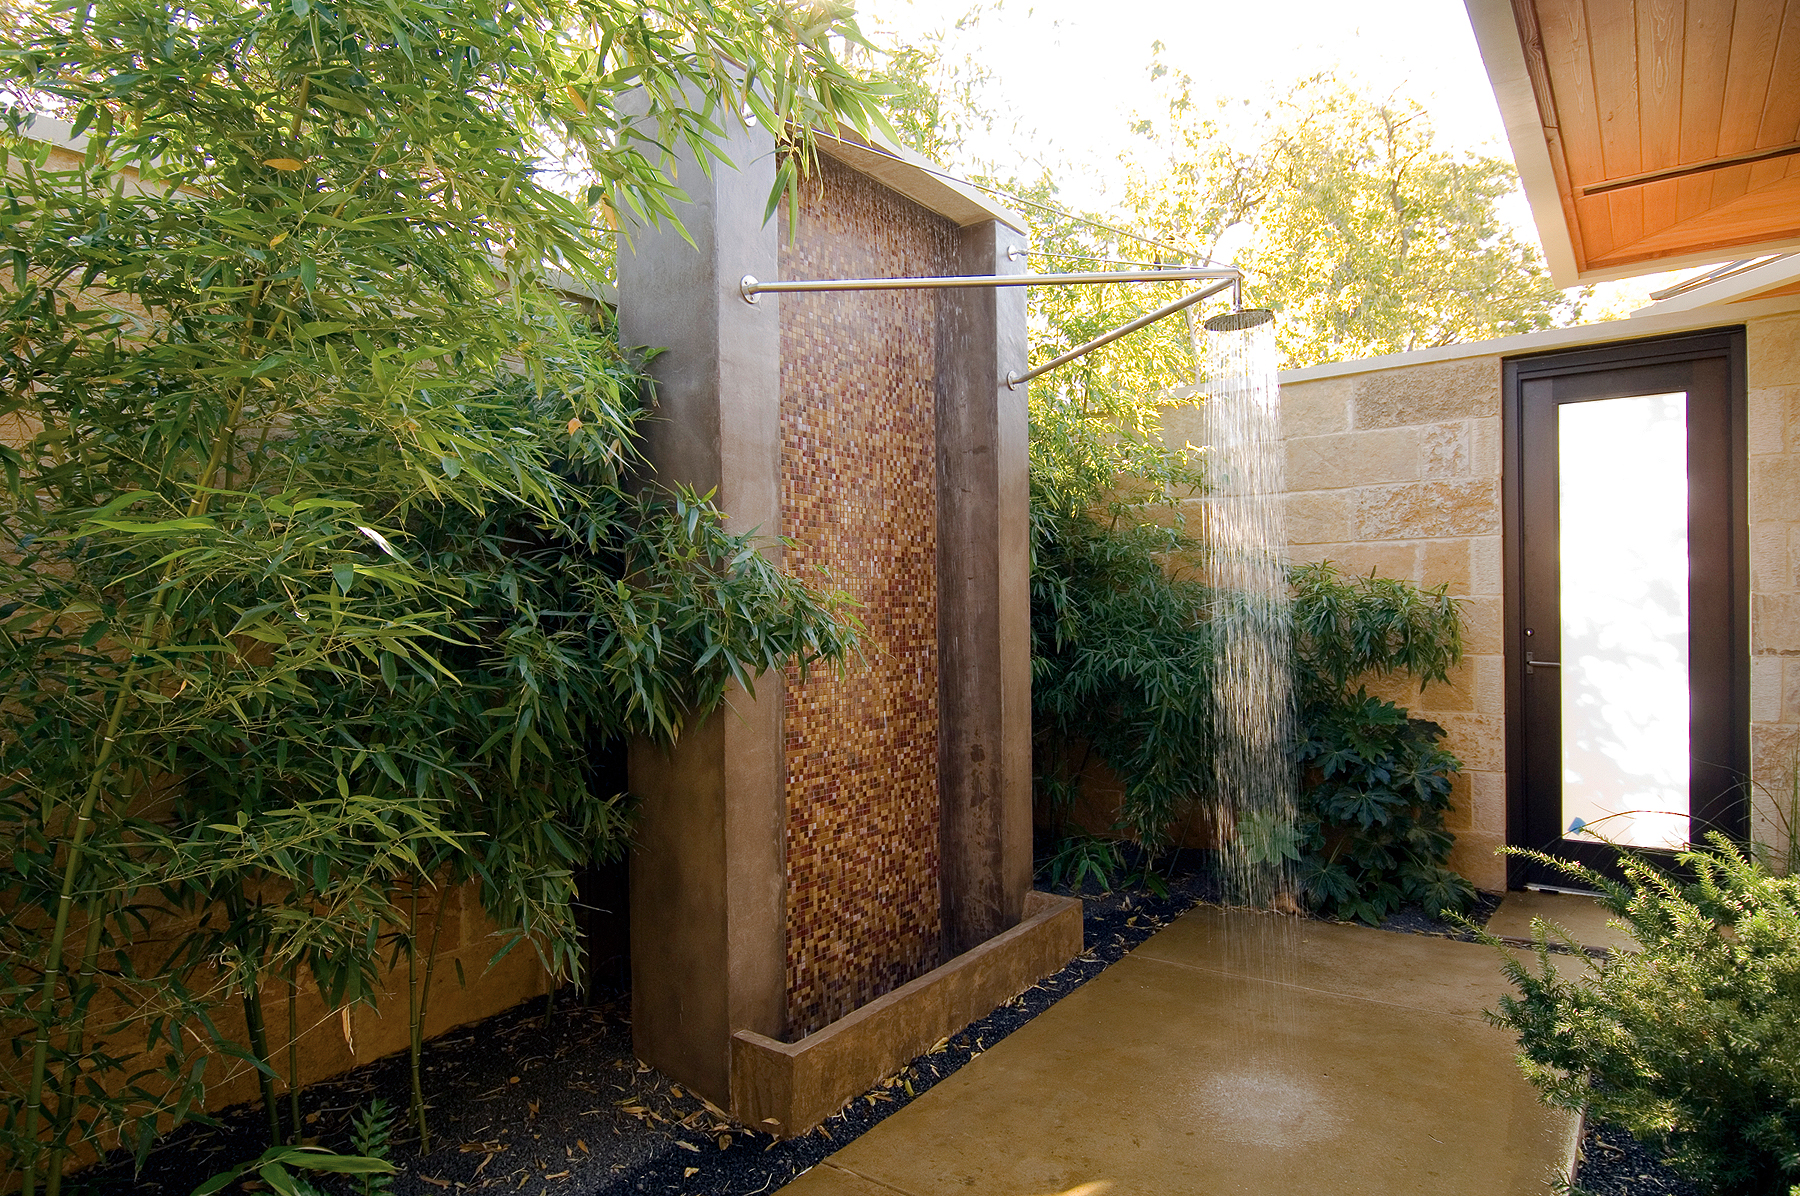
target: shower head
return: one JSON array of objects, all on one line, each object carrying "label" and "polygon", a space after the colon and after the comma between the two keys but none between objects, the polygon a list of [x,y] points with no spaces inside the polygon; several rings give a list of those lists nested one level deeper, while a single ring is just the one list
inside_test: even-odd
[{"label": "shower head", "polygon": [[1208,332],[1234,332],[1245,331],[1273,321],[1273,312],[1267,309],[1245,309],[1216,315],[1204,321],[1203,326]]}]

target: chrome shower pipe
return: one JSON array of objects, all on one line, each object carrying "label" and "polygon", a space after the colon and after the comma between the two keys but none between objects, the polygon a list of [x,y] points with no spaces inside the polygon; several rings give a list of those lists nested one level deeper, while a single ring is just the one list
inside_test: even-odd
[{"label": "chrome shower pipe", "polygon": [[855,291],[1023,287],[1051,285],[1099,285],[1116,283],[1220,280],[1217,285],[1203,288],[1071,350],[1025,374],[1009,373],[1005,381],[1011,389],[1122,337],[1227,289],[1231,290],[1234,311],[1242,308],[1242,273],[1234,268],[1178,268],[1106,272],[1016,274],[870,279],[834,279],[763,282],[748,274],[741,279],[739,290],[745,302],[754,304],[763,293],[809,293]]},{"label": "chrome shower pipe", "polygon": [[1198,302],[1228,289],[1233,291],[1234,310],[1241,310],[1241,284],[1239,278],[1234,277],[1210,287],[1203,288],[1074,348],[1023,374],[1009,372],[1006,379],[1009,389],[1013,389],[1131,333],[1187,308]]}]

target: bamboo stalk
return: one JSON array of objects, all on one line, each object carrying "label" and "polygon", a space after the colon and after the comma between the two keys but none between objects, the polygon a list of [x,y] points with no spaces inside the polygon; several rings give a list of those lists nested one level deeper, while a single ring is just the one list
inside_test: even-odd
[{"label": "bamboo stalk", "polygon": [[421,1079],[419,1065],[421,1022],[418,1005],[417,951],[418,883],[415,878],[411,888],[407,938],[408,987],[410,1096],[411,1112],[420,1136],[420,1154],[428,1153],[428,1129],[424,1112]]},{"label": "bamboo stalk", "polygon": [[45,1177],[45,1196],[59,1196],[63,1171],[69,1147],[68,1128],[74,1122],[75,1087],[80,1081],[80,1060],[84,1042],[88,1005],[92,998],[90,990],[95,972],[104,919],[101,915],[101,898],[97,895],[90,898],[87,906],[88,930],[82,958],[82,968],[73,994],[75,1001],[75,1016],[65,1048],[66,1060],[58,1090],[57,1126]]},{"label": "bamboo stalk", "polygon": [[247,966],[246,978],[242,986],[242,995],[251,1050],[258,1064],[258,1081],[269,1126],[271,1147],[282,1144],[281,1120],[275,1080],[270,1070],[270,1056],[265,1019],[263,1014],[257,964],[251,961]]},{"label": "bamboo stalk", "polygon": [[297,1146],[302,1144],[302,1122],[300,1100],[297,993],[297,964],[288,973],[287,1009],[288,1019],[288,1090],[292,1131],[291,1144]]}]

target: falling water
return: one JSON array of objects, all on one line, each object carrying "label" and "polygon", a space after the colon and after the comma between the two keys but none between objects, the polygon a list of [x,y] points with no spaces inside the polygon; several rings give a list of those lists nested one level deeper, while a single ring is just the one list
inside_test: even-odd
[{"label": "falling water", "polygon": [[1284,473],[1272,312],[1247,309],[1206,320],[1200,346],[1207,400],[1201,406],[1210,481],[1204,532],[1213,597],[1211,626],[1215,639],[1212,717],[1215,823],[1220,829],[1225,877],[1233,902],[1264,908],[1294,908],[1292,856],[1297,781],[1289,749],[1293,725],[1290,673],[1291,628],[1284,562]]}]

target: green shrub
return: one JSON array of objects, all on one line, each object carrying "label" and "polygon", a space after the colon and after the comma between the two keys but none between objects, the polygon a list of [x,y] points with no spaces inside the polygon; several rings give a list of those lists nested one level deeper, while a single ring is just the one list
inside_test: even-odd
[{"label": "green shrub", "polygon": [[1581,954],[1551,958],[1548,927],[1538,924],[1535,969],[1503,949],[1504,967],[1520,995],[1503,997],[1489,1020],[1518,1034],[1523,1072],[1549,1103],[1620,1125],[1636,1137],[1663,1145],[1672,1166],[1709,1192],[1727,1196],[1777,1196],[1800,1191],[1800,879],[1775,876],[1723,836],[1714,834],[1711,846],[1679,853],[1674,871],[1630,851],[1619,852],[1623,882],[1537,852],[1515,853],[1560,868],[1583,887],[1595,889],[1640,946],[1601,965]]},{"label": "green shrub", "polygon": [[[0,34],[0,427],[0,682],[8,714],[0,733],[0,1013],[12,1062],[0,1072],[0,1190],[51,1191],[79,1142],[136,1148],[204,1105],[206,1042],[224,1037],[218,1006],[241,1001],[247,1041],[209,1044],[255,1062],[273,1145],[302,1133],[293,1105],[282,1128],[276,1083],[303,1084],[294,1051],[278,1074],[262,1000],[315,986],[329,1006],[375,1002],[378,975],[405,957],[415,1061],[439,933],[417,898],[448,883],[473,882],[509,948],[526,943],[560,979],[578,968],[573,871],[624,846],[624,795],[590,788],[584,765],[589,744],[630,733],[668,741],[754,674],[845,652],[836,601],[780,573],[701,496],[634,494],[644,389],[637,363],[555,289],[559,272],[603,279],[618,208],[667,220],[679,195],[663,146],[717,158],[719,120],[747,111],[788,144],[778,176],[791,194],[817,128],[869,121],[875,93],[845,72],[832,46],[861,39],[844,11],[804,15],[767,0],[542,7],[425,0],[103,1],[15,7]],[[38,113],[64,114],[86,144],[72,157],[29,135]],[[179,941],[127,953],[158,915]],[[548,154],[586,185],[577,200],[542,168]]]},{"label": "green shrub", "polygon": [[1186,545],[1179,531],[1139,522],[1110,525],[1086,514],[1044,515],[1035,521],[1032,609],[1034,749],[1039,795],[1061,813],[1075,797],[1087,752],[1099,754],[1125,788],[1118,828],[1153,850],[1165,843],[1187,803],[1204,795],[1210,779],[1210,715],[1207,697],[1212,651],[1205,614],[1208,589],[1192,578],[1168,571],[1171,556]]},{"label": "green shrub", "polygon": [[1461,763],[1440,745],[1445,733],[1436,723],[1413,718],[1397,704],[1368,694],[1359,679],[1405,672],[1422,683],[1443,682],[1462,654],[1460,613],[1444,587],[1428,590],[1380,577],[1344,577],[1328,561],[1292,570],[1296,702],[1301,738],[1297,754],[1303,770],[1298,832],[1300,881],[1310,903],[1329,915],[1377,923],[1405,903],[1418,902],[1434,915],[1464,907],[1474,892],[1468,881],[1444,865],[1455,839],[1443,824],[1453,778]]}]

